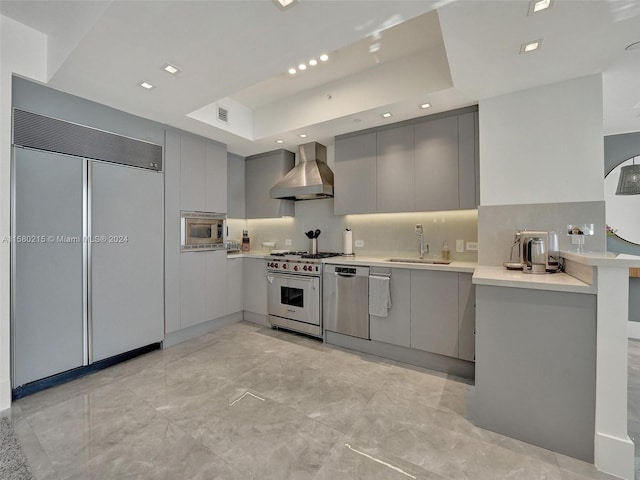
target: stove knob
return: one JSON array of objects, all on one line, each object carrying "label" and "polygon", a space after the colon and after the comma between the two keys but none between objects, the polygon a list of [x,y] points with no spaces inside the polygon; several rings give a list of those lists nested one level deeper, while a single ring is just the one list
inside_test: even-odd
[{"label": "stove knob", "polygon": [[294,271],[298,271],[298,267],[296,264],[293,268]]},{"label": "stove knob", "polygon": [[315,270],[316,272],[320,269],[319,268],[318,266],[315,266]]},{"label": "stove knob", "polygon": [[307,265],[304,265],[303,268],[304,271],[307,271]]},{"label": "stove knob", "polygon": [[282,268],[286,270],[288,267],[289,266],[285,263],[283,263],[282,266]]},{"label": "stove knob", "polygon": [[276,263],[272,266],[277,269],[278,267],[278,263]]},{"label": "stove knob", "polygon": [[274,265],[273,261],[272,263],[271,261],[268,265],[268,267],[272,268]]}]

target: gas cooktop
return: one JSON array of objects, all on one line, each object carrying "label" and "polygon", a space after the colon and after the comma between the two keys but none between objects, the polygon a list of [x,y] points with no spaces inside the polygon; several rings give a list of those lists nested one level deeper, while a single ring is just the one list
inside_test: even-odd
[{"label": "gas cooktop", "polygon": [[321,252],[314,254],[299,251],[295,252],[286,252],[270,253],[272,257],[300,258],[305,259],[320,259],[333,257],[342,255],[341,253],[327,252]]}]

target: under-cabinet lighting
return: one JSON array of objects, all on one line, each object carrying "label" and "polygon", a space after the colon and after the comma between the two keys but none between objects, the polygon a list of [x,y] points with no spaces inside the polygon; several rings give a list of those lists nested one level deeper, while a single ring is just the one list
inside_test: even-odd
[{"label": "under-cabinet lighting", "polygon": [[537,50],[540,49],[542,43],[542,39],[539,39],[534,41],[528,42],[522,45],[520,51],[521,54],[529,53]]},{"label": "under-cabinet lighting", "polygon": [[552,0],[531,0],[529,5],[528,16],[550,8],[552,4]]},{"label": "under-cabinet lighting", "polygon": [[391,112],[386,112],[380,115],[384,118],[389,118],[393,115],[392,114]]},{"label": "under-cabinet lighting", "polygon": [[178,74],[181,70],[175,66],[169,63],[167,63],[163,68],[165,71],[173,75]]},{"label": "under-cabinet lighting", "polygon": [[426,109],[431,107],[431,104],[429,103],[424,103],[420,105],[421,110],[422,109]]},{"label": "under-cabinet lighting", "polygon": [[148,90],[155,88],[153,87],[155,86],[149,83],[150,82],[143,81],[138,84],[139,86]]}]

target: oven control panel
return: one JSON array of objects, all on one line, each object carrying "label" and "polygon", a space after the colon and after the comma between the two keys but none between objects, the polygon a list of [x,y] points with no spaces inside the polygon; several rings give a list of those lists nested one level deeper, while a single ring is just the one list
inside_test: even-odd
[{"label": "oven control panel", "polygon": [[274,271],[292,273],[317,275],[321,275],[322,268],[320,263],[302,260],[288,260],[284,259],[279,261],[273,260],[268,260],[266,264],[268,271]]}]

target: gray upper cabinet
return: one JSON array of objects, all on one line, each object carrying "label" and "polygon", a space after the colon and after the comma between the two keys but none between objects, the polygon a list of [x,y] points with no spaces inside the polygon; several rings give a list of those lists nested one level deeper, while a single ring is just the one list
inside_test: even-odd
[{"label": "gray upper cabinet", "polygon": [[187,134],[180,134],[180,210],[199,211],[208,211],[226,213],[227,207],[227,153],[224,145],[208,141],[205,139]]},{"label": "gray upper cabinet", "polygon": [[479,178],[478,135],[478,112],[472,112],[458,116],[458,178],[459,204],[458,208],[463,209],[471,209],[476,208],[479,204],[479,188],[478,184]]},{"label": "gray upper cabinet", "polygon": [[[415,139],[415,167],[414,171],[415,193],[415,211],[442,210],[451,210],[459,208],[458,165],[458,116],[451,116],[414,125]],[[475,185],[472,192],[475,196]]]},{"label": "gray upper cabinet", "polygon": [[377,191],[377,212],[405,212],[414,210],[414,132],[413,125],[389,129],[377,132],[377,177],[376,181]]},{"label": "gray upper cabinet", "polygon": [[337,139],[335,143],[335,155],[334,214],[339,215],[358,213],[376,213],[376,160],[377,154],[376,133],[367,134]]},{"label": "gray upper cabinet", "polygon": [[468,107],[457,111],[447,112],[361,132],[336,137],[334,214],[389,212],[433,211],[477,208],[479,201],[478,115],[477,107]]},{"label": "gray upper cabinet", "polygon": [[370,332],[371,340],[373,340],[406,347],[410,347],[411,330],[410,319],[411,270],[405,269],[391,269],[376,267],[372,267],[372,274],[379,273],[385,273],[390,274],[390,292],[392,305],[388,312],[388,316],[384,317],[370,316]]},{"label": "gray upper cabinet", "polygon": [[245,183],[245,158],[237,155],[229,153],[227,156],[227,217],[242,219],[246,218]]},{"label": "gray upper cabinet", "polygon": [[458,304],[458,273],[423,270],[411,270],[411,348],[422,350],[452,357],[458,357],[459,353],[458,342],[458,325],[459,321]]},{"label": "gray upper cabinet", "polygon": [[279,200],[270,198],[270,188],[295,166],[295,154],[283,149],[247,157],[245,162],[246,186],[246,218],[275,218],[294,215],[294,204],[292,200]]}]

